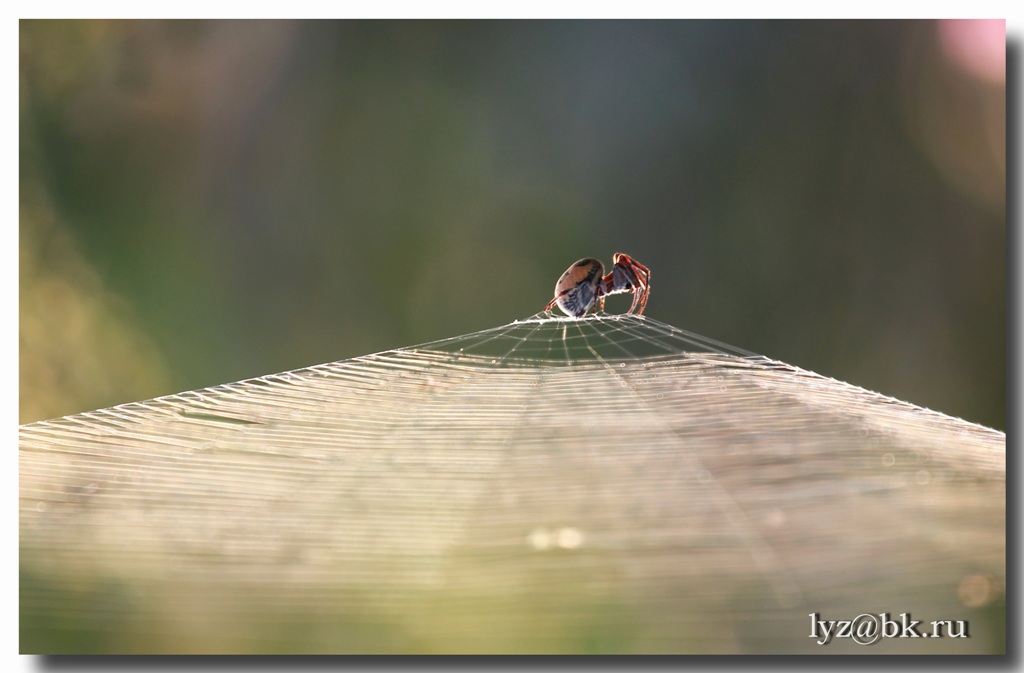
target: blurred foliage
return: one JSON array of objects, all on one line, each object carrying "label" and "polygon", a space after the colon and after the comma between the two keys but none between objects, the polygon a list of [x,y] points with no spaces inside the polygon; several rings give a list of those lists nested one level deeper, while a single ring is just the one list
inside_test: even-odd
[{"label": "blurred foliage", "polygon": [[965,67],[956,45],[988,44],[1000,36],[956,41],[960,25],[925,21],[555,21],[35,21],[21,21],[21,422],[25,422],[370,353],[500,325],[543,308],[561,271],[579,257],[627,252],[653,269],[652,317],[855,384],[1000,429],[1005,423],[1005,83],[996,66]]},{"label": "blurred foliage", "polygon": [[158,350],[147,336],[123,298],[105,289],[95,272],[81,256],[66,231],[56,224],[52,209],[45,196],[32,189],[39,183],[29,181],[22,191],[21,219],[32,226],[23,228],[20,240],[20,379],[21,387],[20,413],[22,420],[46,418],[70,409],[81,409],[84,400],[96,406],[106,406],[125,401],[126,396],[145,399],[167,391],[169,379]]}]

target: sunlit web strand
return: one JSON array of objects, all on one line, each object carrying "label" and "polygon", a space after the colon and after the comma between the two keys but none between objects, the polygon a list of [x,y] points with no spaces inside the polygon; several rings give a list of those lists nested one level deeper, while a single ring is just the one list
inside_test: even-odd
[{"label": "sunlit web strand", "polygon": [[[491,642],[493,651],[550,651],[552,642],[569,651],[608,637],[623,651],[645,651],[653,642],[666,651],[759,651],[795,651],[808,645],[804,624],[809,610],[848,616],[896,603],[940,617],[961,610],[960,585],[983,587],[982,601],[997,601],[1005,578],[1005,435],[715,342],[646,317],[598,315],[578,320],[539,315],[473,334],[22,426],[20,447],[22,564],[44,581],[23,586],[22,611],[37,623],[115,623],[154,631],[159,642],[207,647],[288,637],[291,649],[389,651],[405,638],[430,651],[464,651]],[[323,615],[324,622],[296,629],[288,621],[294,615]],[[339,623],[361,635],[358,643],[338,644]],[[235,630],[220,641],[213,622]]]},{"label": "sunlit web strand", "polygon": [[507,325],[416,346],[405,350],[460,352],[470,355],[492,355],[496,364],[503,364],[508,358],[543,361],[553,364],[573,364],[579,361],[593,361],[595,352],[606,358],[629,358],[674,355],[687,352],[718,353],[750,357],[754,354],[739,348],[679,329],[645,316],[597,314],[583,319],[554,317],[550,314],[541,313]]},{"label": "sunlit web strand", "polygon": [[[719,510],[724,513],[734,530],[741,532],[751,553],[764,576],[770,579],[777,602],[784,607],[799,604],[801,594],[800,589],[765,538],[760,533],[735,498],[730,495],[728,488],[717,480],[698,456],[694,455],[691,470],[704,475],[703,484]],[[644,328],[653,328],[653,335],[649,331],[641,331],[632,325],[633,316],[613,318],[620,330],[604,331],[599,328],[584,330],[590,324],[576,320],[571,323],[577,328],[588,352],[599,362],[622,384],[621,388],[642,408],[648,407],[647,400],[635,391],[635,387],[599,351],[592,341],[599,339],[620,350],[627,359],[637,357],[625,345],[632,341],[657,344],[668,352],[673,352],[672,339],[690,345],[706,346],[712,341],[696,335],[686,334],[662,323],[644,320]],[[668,437],[670,443],[676,444],[684,440],[652,407],[648,424]],[[727,345],[714,342],[719,353],[726,349],[739,351]],[[628,335],[626,339],[621,338],[620,333]],[[570,359],[567,349],[565,358]]]}]

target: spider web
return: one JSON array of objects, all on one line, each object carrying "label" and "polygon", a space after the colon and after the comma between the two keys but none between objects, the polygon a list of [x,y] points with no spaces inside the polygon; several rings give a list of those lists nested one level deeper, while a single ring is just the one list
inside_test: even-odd
[{"label": "spider web", "polygon": [[20,432],[21,627],[23,652],[864,652],[848,639],[816,646],[809,613],[836,620],[885,611],[924,620],[970,620],[970,639],[884,639],[871,652],[1002,652],[1005,647],[1005,435],[723,344],[645,317],[598,315],[579,320],[540,314],[508,325],[416,346],[22,426]]}]

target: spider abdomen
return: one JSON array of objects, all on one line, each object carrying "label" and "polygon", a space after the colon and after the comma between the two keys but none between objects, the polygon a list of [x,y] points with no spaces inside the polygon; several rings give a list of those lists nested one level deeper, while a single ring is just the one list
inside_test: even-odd
[{"label": "spider abdomen", "polygon": [[584,258],[572,265],[559,279],[555,288],[555,294],[559,308],[568,315],[575,317],[583,317],[594,305],[598,296],[598,289],[604,274],[604,267],[602,262],[593,258]]}]

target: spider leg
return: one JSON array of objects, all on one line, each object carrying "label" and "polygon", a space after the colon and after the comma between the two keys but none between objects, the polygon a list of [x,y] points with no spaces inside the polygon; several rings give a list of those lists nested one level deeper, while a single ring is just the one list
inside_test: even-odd
[{"label": "spider leg", "polygon": [[631,269],[637,277],[640,282],[645,288],[649,286],[650,278],[650,269],[644,265],[632,259],[630,259],[629,265]]},{"label": "spider leg", "polygon": [[560,299],[567,294],[573,289],[571,287],[570,289],[564,290],[555,296],[545,307],[545,311],[550,311],[554,307],[555,307],[559,299]]},{"label": "spider leg", "polygon": [[637,289],[638,293],[637,300],[639,307],[637,314],[639,315],[643,314],[650,292],[650,270],[645,266],[637,262],[633,261],[634,271],[637,275],[640,285]]},{"label": "spider leg", "polygon": [[[631,306],[627,313],[642,314],[645,309],[650,290],[650,268],[636,261],[625,253],[617,252],[613,257],[613,272],[603,279],[608,293],[629,292],[633,294]],[[619,285],[615,285],[616,275],[618,275]]]},{"label": "spider leg", "polygon": [[646,305],[649,292],[649,285],[641,278],[641,282],[634,290],[634,297],[630,312],[639,315],[643,313]]},{"label": "spider leg", "polygon": [[649,276],[650,272],[648,267],[638,262],[628,255],[624,253],[616,253],[613,259],[614,262],[640,270]]},{"label": "spider leg", "polygon": [[597,297],[599,304],[600,311],[604,313],[605,307],[605,301],[607,296],[612,293],[614,286],[614,267],[611,272],[604,276],[598,286],[597,293]]},{"label": "spider leg", "polygon": [[641,292],[638,297],[639,308],[636,315],[642,315],[646,305],[649,293],[649,287],[645,286]]},{"label": "spider leg", "polygon": [[[566,313],[578,318],[586,316],[595,306],[599,297],[603,297],[600,282],[595,287],[590,283],[581,283],[565,289],[558,293],[546,306],[544,310],[549,311],[557,305]],[[566,301],[568,306],[559,305],[559,301],[568,296]],[[588,286],[592,294],[584,300]],[[576,313],[572,312],[582,309],[582,312]]]},{"label": "spider leg", "polygon": [[651,287],[650,282],[650,274],[649,269],[646,274],[643,291],[643,295],[640,304],[639,313],[642,314],[644,310],[649,297]]},{"label": "spider leg", "polygon": [[630,309],[626,312],[631,314],[634,313],[637,306],[640,294],[638,287],[631,292],[632,296],[631,304]]}]

